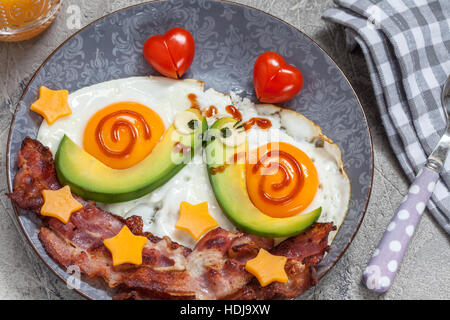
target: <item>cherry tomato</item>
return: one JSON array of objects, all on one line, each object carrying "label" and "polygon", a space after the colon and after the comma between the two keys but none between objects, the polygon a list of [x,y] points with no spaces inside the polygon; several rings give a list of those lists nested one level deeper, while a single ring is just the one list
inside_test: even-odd
[{"label": "cherry tomato", "polygon": [[280,103],[291,99],[299,93],[303,85],[303,78],[301,72],[295,67],[286,63],[282,56],[274,52],[267,52],[260,55],[255,62],[253,75],[254,85],[257,97],[261,102],[272,103]]},{"label": "cherry tomato", "polygon": [[193,36],[189,31],[178,27],[170,30],[165,35],[156,35],[149,38],[145,43],[143,49],[144,56],[150,65],[159,72],[165,76],[177,79],[181,77],[189,68],[193,61],[195,53],[195,44]]}]

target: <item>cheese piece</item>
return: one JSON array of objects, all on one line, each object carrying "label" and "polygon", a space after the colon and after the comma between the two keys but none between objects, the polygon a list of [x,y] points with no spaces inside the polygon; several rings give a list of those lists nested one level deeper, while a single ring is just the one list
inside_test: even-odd
[{"label": "cheese piece", "polygon": [[69,186],[66,186],[58,190],[43,190],[42,192],[44,203],[40,211],[43,216],[47,216],[55,218],[66,224],[69,220],[72,213],[77,211],[83,208],[82,204],[73,198]]},{"label": "cheese piece", "polygon": [[137,265],[142,265],[142,251],[146,244],[148,239],[142,236],[136,236],[131,232],[127,226],[123,226],[120,232],[115,236],[111,238],[105,239],[103,243],[107,249],[111,252],[114,266],[120,265],[125,263],[129,263]]},{"label": "cheese piece", "polygon": [[177,228],[188,232],[195,240],[199,240],[200,238],[205,232],[218,226],[217,222],[209,213],[208,206],[208,202],[203,202],[199,204],[194,205],[184,201],[180,203],[180,217],[178,221],[175,226]]},{"label": "cheese piece", "polygon": [[39,99],[32,104],[30,108],[33,111],[43,116],[49,125],[53,124],[56,120],[62,117],[70,115],[72,112],[68,103],[68,96],[69,94],[67,90],[59,90],[55,91],[47,88],[45,86],[41,86],[39,92]]},{"label": "cheese piece", "polygon": [[275,281],[285,283],[288,281],[288,277],[285,271],[285,266],[287,259],[286,257],[273,255],[261,248],[259,252],[255,258],[248,261],[245,266],[246,270],[257,278],[262,287],[266,286]]}]

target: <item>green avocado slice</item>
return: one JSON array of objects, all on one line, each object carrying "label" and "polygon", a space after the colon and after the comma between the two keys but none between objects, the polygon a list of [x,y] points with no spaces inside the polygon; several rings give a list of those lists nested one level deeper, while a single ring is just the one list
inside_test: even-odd
[{"label": "green avocado slice", "polygon": [[214,123],[210,129],[208,135],[209,139],[206,149],[206,155],[209,178],[218,203],[231,222],[236,225],[239,229],[249,233],[264,237],[276,238],[279,237],[289,237],[300,233],[310,227],[320,216],[322,208],[320,207],[311,212],[290,217],[284,218],[276,218],[268,216],[255,207],[248,195],[246,184],[246,168],[245,161],[239,161],[232,163],[228,159],[236,159],[235,154],[247,152],[247,141],[236,148],[227,146],[220,141],[219,135],[224,125],[236,121],[231,118],[221,118]]},{"label": "green avocado slice", "polygon": [[[202,149],[203,134],[207,129],[207,121],[197,109],[187,109],[196,114],[203,124],[196,131],[190,134],[183,135],[178,132],[172,124],[165,133],[161,140],[147,157],[133,167],[121,170],[113,169],[105,165],[85,151],[66,136],[61,140],[55,159],[55,163],[57,175],[61,184],[70,186],[72,192],[86,199],[107,203],[123,202],[136,199],[155,190],[163,185],[179,172],[192,158],[198,150]],[[177,146],[181,143],[183,147],[184,153]]]}]

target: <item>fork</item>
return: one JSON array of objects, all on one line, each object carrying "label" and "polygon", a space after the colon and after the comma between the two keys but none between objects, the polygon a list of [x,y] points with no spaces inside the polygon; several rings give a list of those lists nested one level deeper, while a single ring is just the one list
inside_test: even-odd
[{"label": "fork", "polygon": [[380,293],[386,292],[390,287],[392,283],[416,228],[421,218],[423,212],[433,192],[450,149],[450,126],[449,122],[450,106],[447,99],[449,95],[450,83],[450,75],[442,88],[441,102],[447,122],[447,127],[446,131],[440,140],[437,146],[429,157],[423,169],[420,170],[403,201],[387,228],[377,248],[374,252],[363,274],[363,282],[368,289]]}]

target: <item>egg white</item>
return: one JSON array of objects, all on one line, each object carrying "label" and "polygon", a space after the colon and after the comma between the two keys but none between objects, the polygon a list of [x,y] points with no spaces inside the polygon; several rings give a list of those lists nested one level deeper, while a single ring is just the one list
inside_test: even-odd
[{"label": "egg white", "polygon": [[255,126],[247,133],[249,150],[253,150],[270,142],[283,142],[291,144],[306,153],[313,162],[318,174],[319,186],[316,194],[310,205],[301,212],[309,212],[322,206],[322,212],[318,222],[332,222],[338,229],[330,234],[330,241],[334,238],[347,213],[350,197],[350,182],[343,168],[340,149],[329,138],[322,134],[321,128],[302,115],[294,111],[278,107],[274,105],[262,104],[256,105],[247,99],[243,100],[231,93],[233,105],[237,106],[241,112],[245,121],[253,117],[261,117],[271,120],[272,126],[268,129],[261,129]]},{"label": "egg white", "polygon": [[[192,93],[196,95],[199,105],[204,108],[214,105],[219,112],[216,116],[207,119],[210,126],[219,118],[230,115],[225,110],[226,106],[233,105],[239,109],[245,121],[253,117],[263,117],[272,121],[272,127],[266,131],[255,126],[247,133],[249,149],[252,150],[268,143],[277,141],[289,143],[304,151],[313,160],[318,173],[320,186],[313,201],[304,212],[308,212],[322,206],[321,222],[332,222],[339,227],[347,211],[350,194],[350,186],[347,176],[343,170],[339,148],[323,135],[319,127],[298,113],[271,105],[256,105],[247,99],[242,100],[234,94],[226,95],[211,89],[204,91],[204,82],[193,80],[173,80],[161,77],[133,77],[105,82],[83,88],[69,95],[69,104],[72,110],[72,115],[60,119],[50,126],[44,120],[38,132],[38,141],[49,147],[54,156],[64,133],[81,147],[83,143],[83,134],[85,126],[89,120],[96,112],[113,103],[124,101],[138,102],[149,107],[159,114],[167,129],[172,124],[176,114],[190,107],[191,103],[187,96]],[[194,204],[207,201],[211,215],[218,223],[220,227],[230,231],[237,231],[236,227],[230,222],[222,211],[211,188],[202,152],[199,152],[180,172],[164,185],[153,192],[138,199],[122,203],[108,204],[97,203],[101,208],[119,216],[126,217],[137,215],[143,218],[144,230],[160,237],[166,236],[183,245],[193,248],[196,242],[186,231],[176,229],[175,225],[179,217],[179,207],[182,200]],[[323,147],[317,147],[317,139],[323,140]]]},{"label": "egg white", "polygon": [[190,102],[187,96],[189,93],[200,94],[203,92],[204,86],[203,82],[194,80],[176,81],[161,77],[133,77],[129,78],[114,80],[97,84],[77,90],[69,95],[68,102],[73,114],[69,116],[61,118],[51,125],[48,125],[46,121],[43,121],[39,130],[37,139],[45,145],[49,147],[53,154],[57,151],[60,141],[65,133],[72,141],[81,146],[83,145],[83,135],[85,127],[91,117],[100,110],[111,104],[126,101],[137,102],[149,107],[159,114],[166,128],[170,126],[174,120],[176,114],[189,108]]}]

